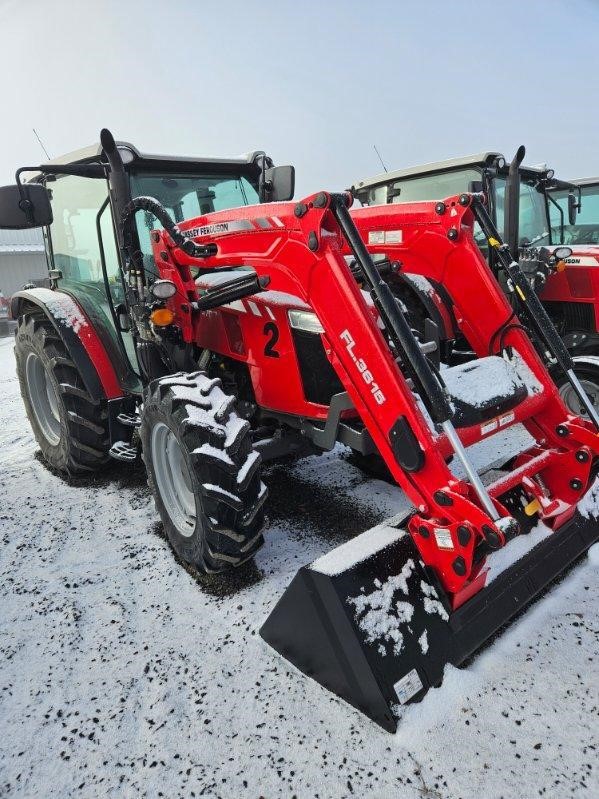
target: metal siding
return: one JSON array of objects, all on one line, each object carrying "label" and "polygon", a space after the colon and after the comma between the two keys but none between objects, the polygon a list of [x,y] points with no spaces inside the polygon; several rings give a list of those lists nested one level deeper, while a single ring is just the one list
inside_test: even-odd
[{"label": "metal siding", "polygon": [[0,289],[7,298],[20,289],[28,282],[41,280],[47,277],[47,266],[44,252],[24,252],[15,254],[0,253]]},{"label": "metal siding", "polygon": [[27,250],[32,251],[39,251],[43,246],[43,237],[41,229],[9,230],[4,230],[0,229],[0,252],[15,252]]}]

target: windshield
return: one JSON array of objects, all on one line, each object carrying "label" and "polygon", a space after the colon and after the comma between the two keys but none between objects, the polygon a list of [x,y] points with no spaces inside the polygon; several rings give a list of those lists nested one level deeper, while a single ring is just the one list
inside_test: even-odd
[{"label": "windshield", "polygon": [[[562,209],[565,229],[562,243],[567,245],[586,244],[599,244],[599,183],[582,187],[582,200],[581,209],[573,226],[568,223],[568,190],[562,190],[551,192],[552,196]],[[551,227],[559,231],[560,225],[560,214],[557,208],[550,206]]]},{"label": "windshield", "polygon": [[[522,177],[520,187],[519,218],[519,245],[524,246],[533,244],[540,246],[552,243],[547,214],[547,207],[544,194],[536,188],[532,182],[528,182]],[[495,195],[496,223],[498,231],[504,235],[504,206],[506,182],[505,177],[496,177],[495,182]]]},{"label": "windshield", "polygon": [[[259,203],[258,186],[245,176],[228,174],[224,175],[197,175],[186,173],[163,173],[140,172],[131,174],[131,192],[133,197],[150,196],[158,200],[167,210],[177,223],[216,211]],[[144,256],[151,256],[150,230],[163,227],[152,214],[139,212],[136,217],[136,221],[141,248]]]},{"label": "windshield", "polygon": [[[434,173],[423,176],[408,177],[403,179],[389,181],[388,183],[356,192],[357,198],[365,205],[441,200],[473,189],[472,183],[480,183],[482,179],[482,171],[472,168],[441,173]],[[488,249],[487,240],[476,222],[472,233],[478,245],[486,257]]]},{"label": "windshield", "polygon": [[226,174],[227,175],[159,174],[142,172],[132,174],[131,179],[132,196],[151,196],[158,200],[171,214],[177,222],[224,209],[259,203],[257,186],[250,182],[246,176]]},{"label": "windshield", "polygon": [[[392,180],[385,184],[357,191],[357,198],[366,205],[438,200],[467,191],[472,191],[472,182],[480,183],[482,175],[480,170],[471,168],[461,170]],[[519,239],[522,244],[538,243],[539,245],[551,243],[546,204],[544,195],[523,178],[520,190]],[[504,200],[506,179],[498,176],[495,180],[495,194],[496,224],[500,233],[504,234]],[[476,223],[474,230],[475,239],[483,251],[487,252],[486,240]]]},{"label": "windshield", "polygon": [[384,184],[357,191],[356,196],[365,205],[374,205],[381,204],[439,200],[468,191],[472,182],[480,182],[482,178],[481,171],[474,169],[463,170],[397,179]]}]

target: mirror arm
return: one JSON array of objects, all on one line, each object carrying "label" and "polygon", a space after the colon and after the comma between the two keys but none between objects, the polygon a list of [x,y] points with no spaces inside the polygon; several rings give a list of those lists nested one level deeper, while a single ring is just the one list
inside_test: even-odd
[{"label": "mirror arm", "polygon": [[108,173],[105,165],[97,163],[93,164],[46,165],[30,166],[20,167],[15,174],[15,179],[18,186],[22,186],[21,178],[21,174],[25,172],[36,172],[45,175],[70,175],[91,178],[106,178]]},{"label": "mirror arm", "polygon": [[[560,229],[561,243],[563,243],[565,234],[564,212],[558,202],[553,198],[549,192],[545,192],[545,195],[548,201],[549,201],[557,208],[560,215]],[[551,231],[550,219],[548,219],[549,225],[549,230]]]},{"label": "mirror arm", "polygon": [[21,173],[28,170],[25,166],[16,171],[15,176],[16,183],[18,187],[20,196],[19,207],[25,214],[27,221],[30,225],[34,225],[33,205],[26,192],[25,188],[20,179]]}]

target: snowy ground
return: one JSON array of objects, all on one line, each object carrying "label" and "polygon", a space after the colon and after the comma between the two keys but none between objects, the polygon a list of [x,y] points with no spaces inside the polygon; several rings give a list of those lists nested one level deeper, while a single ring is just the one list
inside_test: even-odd
[{"label": "snowy ground", "polygon": [[[142,473],[120,468],[113,478],[68,485],[42,464],[23,411],[14,374],[11,340],[0,338],[0,530],[0,797],[188,797],[334,799],[353,796],[380,799],[423,797],[596,797],[599,793],[599,653],[599,559],[597,549],[464,670],[449,670],[443,686],[409,709],[393,737],[289,667],[263,644],[256,632],[298,567],[405,506],[388,484],[372,481],[337,456],[316,457],[294,467],[276,467],[266,478],[271,490],[270,525],[255,567],[232,582],[201,584],[175,561],[161,533]],[[476,454],[480,464],[498,455],[483,448]]]}]

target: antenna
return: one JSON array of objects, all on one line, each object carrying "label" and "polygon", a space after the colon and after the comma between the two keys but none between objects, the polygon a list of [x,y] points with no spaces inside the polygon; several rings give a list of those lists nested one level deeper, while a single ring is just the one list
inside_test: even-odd
[{"label": "antenna", "polygon": [[380,153],[375,144],[373,144],[374,149],[382,165],[385,172],[388,172],[388,170],[380,154]]},{"label": "antenna", "polygon": [[52,160],[51,159],[42,141],[35,128],[32,128],[33,131],[40,145],[48,160]]}]

